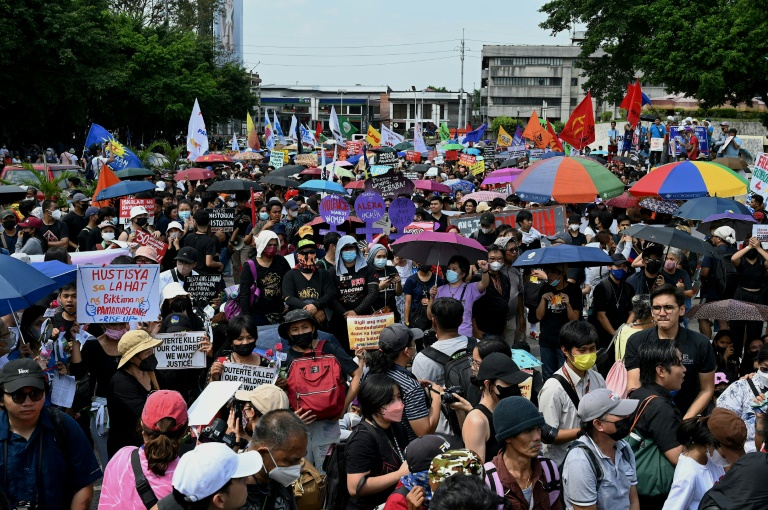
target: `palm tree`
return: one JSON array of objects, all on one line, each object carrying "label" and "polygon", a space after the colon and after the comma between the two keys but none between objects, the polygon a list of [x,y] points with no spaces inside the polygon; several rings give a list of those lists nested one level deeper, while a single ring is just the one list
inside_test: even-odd
[{"label": "palm tree", "polygon": [[48,174],[44,171],[38,171],[34,170],[33,165],[28,163],[21,164],[25,169],[30,171],[33,177],[22,179],[20,183],[22,185],[33,187],[42,193],[46,199],[56,198],[60,200],[64,196],[64,191],[61,186],[61,183],[70,177],[80,177],[72,172],[64,171],[60,176],[49,179]]},{"label": "palm tree", "polygon": [[[157,140],[145,149],[141,150],[136,153],[145,168],[174,172],[177,170],[182,159],[181,155],[185,148],[181,146],[173,146],[168,142],[164,140]],[[154,155],[160,153],[164,158],[158,158]]]}]

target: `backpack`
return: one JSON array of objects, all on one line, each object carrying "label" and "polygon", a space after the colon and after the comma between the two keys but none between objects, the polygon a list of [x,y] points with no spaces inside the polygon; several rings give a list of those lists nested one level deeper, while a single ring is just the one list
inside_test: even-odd
[{"label": "backpack", "polygon": [[[550,459],[540,456],[538,459],[541,465],[543,471],[544,479],[542,483],[545,490],[549,496],[550,508],[560,498],[561,492],[561,479],[560,472],[555,462]],[[492,461],[484,463],[486,485],[497,495],[506,498],[506,492],[500,481],[500,478],[496,467]],[[499,505],[499,510],[503,509],[505,505]]]},{"label": "backpack", "polygon": [[93,159],[95,158],[89,158],[86,165],[85,172],[85,179],[88,180],[93,180],[95,176],[93,168]]},{"label": "backpack", "polygon": [[311,410],[318,420],[337,418],[343,413],[346,393],[346,388],[340,364],[335,355],[322,353],[326,340],[319,340],[317,346],[314,350],[307,352],[301,357],[293,360],[289,368],[287,380],[287,391],[290,404],[293,409]]},{"label": "backpack", "polygon": [[350,498],[347,486],[346,451],[346,443],[342,442],[331,445],[329,452],[323,463],[323,469],[326,474],[326,496],[324,507],[327,510],[346,510]]},{"label": "backpack", "polygon": [[298,510],[321,510],[324,506],[324,501],[326,497],[326,476],[320,473],[313,464],[302,458],[301,463],[301,473],[299,479],[293,483],[293,491]]},{"label": "backpack", "polygon": [[731,260],[732,254],[724,254],[722,260],[716,260],[716,265],[714,277],[714,287],[720,299],[730,299],[734,297],[738,284],[738,273]]},{"label": "backpack", "polygon": [[[251,287],[250,292],[250,304],[253,305],[257,302],[257,298],[260,297],[260,290],[257,285],[257,281],[258,275],[255,263],[250,259],[245,262],[249,266],[254,277],[254,282]],[[238,297],[227,302],[224,308],[224,313],[227,320],[229,320],[241,314],[241,308],[239,302],[239,290],[238,293]]]},{"label": "backpack", "polygon": [[[604,472],[597,457],[591,449],[586,444],[579,440],[574,440],[568,447],[563,463],[564,466],[568,455],[572,450],[579,449],[583,450],[592,469],[596,476],[598,490],[604,478]],[[630,448],[623,448],[621,451],[622,456],[626,462],[632,464],[632,456],[630,453]]]}]

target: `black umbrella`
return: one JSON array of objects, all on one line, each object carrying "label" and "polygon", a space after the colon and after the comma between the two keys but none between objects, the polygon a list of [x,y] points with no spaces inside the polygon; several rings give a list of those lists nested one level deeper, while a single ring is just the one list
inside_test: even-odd
[{"label": "black umbrella", "polygon": [[605,158],[598,156],[588,155],[590,156],[585,156],[596,161],[603,165],[607,164],[607,160]]},{"label": "black umbrella", "polygon": [[291,175],[298,174],[303,171],[306,167],[303,165],[287,165],[273,171],[268,175],[277,176],[281,176],[286,177]]},{"label": "black umbrella", "polygon": [[376,147],[368,150],[371,152],[377,153],[390,152],[397,152],[394,148],[387,146],[383,146],[379,147]]},{"label": "black umbrella", "polygon": [[657,244],[721,258],[719,252],[710,244],[692,236],[684,231],[669,227],[662,227],[639,224],[631,227],[624,231],[623,235],[641,239],[653,242]]},{"label": "black umbrella", "polygon": [[291,188],[298,188],[300,184],[299,182],[288,178],[284,176],[270,174],[266,177],[259,182],[266,184],[276,186]]},{"label": "black umbrella", "polygon": [[249,190],[259,191],[263,191],[263,187],[254,181],[238,179],[234,179],[230,180],[218,181],[207,188],[207,191],[224,192],[251,191]]},{"label": "black umbrella", "polygon": [[502,162],[499,166],[499,168],[512,168],[517,167],[518,163],[518,158],[512,158]]},{"label": "black umbrella", "polygon": [[409,168],[408,169],[408,170],[417,172],[418,173],[425,173],[432,167],[428,164],[416,164]]},{"label": "black umbrella", "polygon": [[14,185],[0,185],[0,204],[9,204],[14,202],[23,200],[26,198],[27,192],[26,190],[18,186]]},{"label": "black umbrella", "polygon": [[613,161],[621,162],[625,164],[626,165],[634,165],[638,164],[638,161],[632,159],[627,157],[615,157],[614,156]]}]

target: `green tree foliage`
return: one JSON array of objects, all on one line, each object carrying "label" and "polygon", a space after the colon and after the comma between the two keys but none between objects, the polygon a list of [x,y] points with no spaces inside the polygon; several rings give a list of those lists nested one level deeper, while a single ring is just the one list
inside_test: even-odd
[{"label": "green tree foliage", "polygon": [[491,126],[491,130],[497,134],[498,134],[500,127],[503,127],[506,132],[511,135],[514,135],[516,128],[517,130],[518,125],[523,126],[523,124],[518,122],[518,120],[514,118],[505,116],[501,116],[493,118]]},{"label": "green tree foliage", "polygon": [[442,86],[440,87],[429,85],[427,88],[435,92],[449,92],[449,90],[445,87]]}]

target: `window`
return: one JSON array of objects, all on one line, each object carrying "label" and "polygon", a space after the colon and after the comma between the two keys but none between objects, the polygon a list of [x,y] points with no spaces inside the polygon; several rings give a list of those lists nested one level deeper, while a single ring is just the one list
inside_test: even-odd
[{"label": "window", "polygon": [[348,114],[353,115],[361,115],[362,113],[362,106],[360,105],[353,105],[351,106],[347,106],[347,108]]},{"label": "window", "polygon": [[556,86],[558,87],[562,85],[562,78],[544,77],[495,77],[493,80],[493,84],[497,86]]},{"label": "window", "polygon": [[431,119],[432,115],[432,104],[425,104],[427,103],[423,104],[423,111],[421,117],[423,119]]},{"label": "window", "polygon": [[562,66],[562,58],[554,57],[496,57],[494,60],[494,65],[519,66]]},{"label": "window", "polygon": [[570,105],[572,108],[577,106],[578,102],[578,98],[571,98],[570,101]]},{"label": "window", "polygon": [[571,78],[571,86],[578,86],[578,78]]},{"label": "window", "polygon": [[561,104],[561,98],[543,98],[527,97],[523,98],[505,97],[491,97],[493,105],[503,105],[526,106],[532,106],[537,107],[542,106],[543,102],[546,101],[548,107],[559,107]]},{"label": "window", "polygon": [[393,104],[393,118],[398,119],[404,119],[408,118],[408,104]]}]

